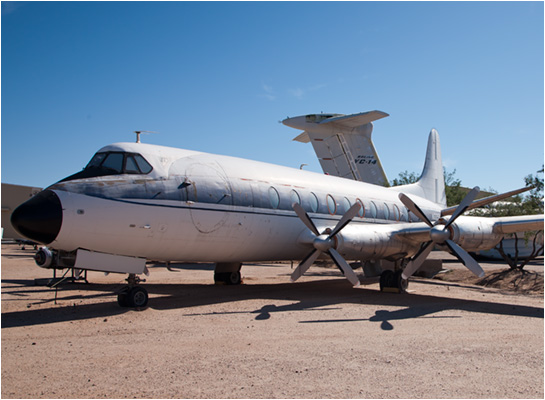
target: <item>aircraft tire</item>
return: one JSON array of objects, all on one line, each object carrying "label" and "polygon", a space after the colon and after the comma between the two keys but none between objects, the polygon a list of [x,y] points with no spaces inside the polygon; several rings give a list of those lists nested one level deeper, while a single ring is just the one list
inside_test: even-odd
[{"label": "aircraft tire", "polygon": [[229,277],[228,284],[231,285],[238,285],[242,283],[241,273],[238,271],[234,272],[229,273]]},{"label": "aircraft tire", "polygon": [[126,289],[124,288],[118,295],[117,299],[119,307],[129,307],[128,296],[128,288]]},{"label": "aircraft tire", "polygon": [[214,278],[216,284],[237,285],[241,284],[242,280],[240,271],[235,271],[233,272],[215,273]]},{"label": "aircraft tire", "polygon": [[380,291],[396,292],[401,293],[406,292],[408,285],[408,280],[402,279],[402,271],[396,271],[386,270],[381,274],[379,283],[380,285]]},{"label": "aircraft tire", "polygon": [[394,276],[394,272],[390,270],[385,270],[381,273],[379,282],[380,286],[380,291],[384,291],[385,288],[389,288],[393,286]]},{"label": "aircraft tire", "polygon": [[400,293],[405,293],[408,287],[408,280],[403,279],[402,276],[402,271],[396,271],[393,276],[394,280],[394,284],[397,289],[399,289]]},{"label": "aircraft tire", "polygon": [[147,291],[143,287],[139,286],[135,286],[128,292],[127,297],[128,303],[130,307],[143,308],[147,306],[149,297]]}]

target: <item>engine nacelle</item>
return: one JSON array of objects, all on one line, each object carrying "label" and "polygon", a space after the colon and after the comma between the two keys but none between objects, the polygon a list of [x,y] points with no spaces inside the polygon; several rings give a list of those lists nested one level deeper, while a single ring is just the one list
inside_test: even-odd
[{"label": "engine nacelle", "polygon": [[391,225],[370,225],[364,230],[359,227],[347,226],[343,230],[337,237],[339,241],[337,249],[345,258],[359,260],[398,259],[412,255],[417,251],[419,246],[410,243],[395,236],[392,232]]},{"label": "engine nacelle", "polygon": [[504,235],[493,232],[494,226],[494,221],[487,218],[475,217],[467,217],[461,216],[451,225],[452,231],[452,240],[467,251],[475,251],[491,249],[497,245],[502,239]]},{"label": "engine nacelle", "polygon": [[54,268],[52,266],[54,258],[53,252],[48,248],[46,247],[41,247],[34,256],[34,259],[37,265],[42,268]]},{"label": "engine nacelle", "polygon": [[70,268],[74,267],[76,256],[76,252],[69,252],[53,250],[46,247],[41,247],[34,256],[34,260],[39,267],[47,269],[59,269]]}]

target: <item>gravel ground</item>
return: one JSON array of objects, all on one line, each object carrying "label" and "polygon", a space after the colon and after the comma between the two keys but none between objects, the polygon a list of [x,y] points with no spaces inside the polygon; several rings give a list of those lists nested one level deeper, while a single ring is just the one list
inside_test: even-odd
[{"label": "gravel ground", "polygon": [[[412,281],[407,294],[380,293],[376,279],[363,280],[362,288],[353,289],[337,270],[314,267],[295,284],[289,283],[290,265],[244,265],[242,271],[246,284],[239,286],[212,285],[213,274],[210,266],[180,266],[178,273],[153,267],[145,285],[150,294],[150,307],[140,311],[118,307],[114,291],[122,287],[124,276],[89,273],[89,283],[64,284],[58,291],[35,285],[34,279],[50,277],[52,272],[37,267],[32,260],[33,251],[13,245],[2,245],[2,398],[544,398],[544,350],[543,295],[515,294],[459,282],[455,283],[417,278]],[[481,263],[486,270],[497,269],[498,265]],[[451,260],[448,268],[462,268]],[[531,268],[544,272],[542,264]]]}]

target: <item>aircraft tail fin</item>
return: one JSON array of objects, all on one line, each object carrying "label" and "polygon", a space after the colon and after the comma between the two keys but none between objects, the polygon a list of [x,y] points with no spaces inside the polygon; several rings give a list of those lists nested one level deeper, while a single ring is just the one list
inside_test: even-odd
[{"label": "aircraft tail fin", "polygon": [[392,187],[393,190],[407,194],[412,194],[424,198],[437,204],[444,208],[447,206],[446,199],[444,176],[441,153],[439,136],[436,130],[432,129],[429,135],[425,162],[422,173],[419,179],[416,183],[400,186]]},{"label": "aircraft tail fin", "polygon": [[305,130],[293,140],[305,143],[311,142],[324,172],[330,175],[342,177],[383,186],[390,186],[371,138],[373,121],[389,116],[385,113],[380,111],[372,111],[348,115],[336,114],[314,114],[284,119],[283,123],[290,127]]}]

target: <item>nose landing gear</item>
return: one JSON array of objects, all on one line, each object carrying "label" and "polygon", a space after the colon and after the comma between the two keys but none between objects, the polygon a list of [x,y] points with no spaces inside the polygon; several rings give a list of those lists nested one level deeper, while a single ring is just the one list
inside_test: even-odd
[{"label": "nose landing gear", "polygon": [[118,302],[119,306],[124,307],[128,307],[141,309],[146,307],[148,303],[148,293],[146,289],[139,285],[140,282],[146,282],[134,274],[129,274],[127,279],[128,284],[122,288],[118,294]]}]

